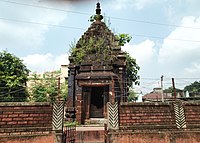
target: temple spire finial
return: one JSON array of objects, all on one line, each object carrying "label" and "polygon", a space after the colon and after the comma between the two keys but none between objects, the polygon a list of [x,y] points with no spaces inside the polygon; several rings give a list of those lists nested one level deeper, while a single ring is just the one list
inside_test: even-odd
[{"label": "temple spire finial", "polygon": [[103,17],[101,14],[101,10],[99,0],[96,5],[96,12],[95,19],[96,21],[100,21],[104,18]]}]

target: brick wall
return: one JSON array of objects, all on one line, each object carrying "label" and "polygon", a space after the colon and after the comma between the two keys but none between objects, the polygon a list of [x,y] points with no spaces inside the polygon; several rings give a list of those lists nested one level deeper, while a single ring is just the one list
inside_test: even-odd
[{"label": "brick wall", "polygon": [[[131,143],[129,142],[138,143],[152,143],[150,142],[159,143],[200,143],[200,103],[195,103],[176,101],[178,102],[158,103],[120,103],[119,108],[119,120],[120,126],[119,130],[110,130],[108,133],[108,142],[115,143]],[[178,120],[184,121],[185,118],[186,125],[180,128],[177,124],[177,115],[180,117]],[[176,110],[176,118],[175,115],[175,103],[179,102],[178,103],[180,109],[178,114]],[[182,110],[184,115],[182,117]]]},{"label": "brick wall", "polygon": [[185,112],[185,116],[187,128],[200,128],[200,103],[184,103],[183,105]]},{"label": "brick wall", "polygon": [[43,135],[47,135],[51,132],[52,128],[52,106],[48,103],[0,103],[0,138],[5,137],[28,136]]},{"label": "brick wall", "polygon": [[164,129],[171,129],[176,128],[175,123],[175,118],[172,104],[168,103],[125,103],[121,103],[119,109],[119,115],[120,123],[120,127],[129,127],[133,129],[141,129],[150,128],[155,129],[159,128]]}]

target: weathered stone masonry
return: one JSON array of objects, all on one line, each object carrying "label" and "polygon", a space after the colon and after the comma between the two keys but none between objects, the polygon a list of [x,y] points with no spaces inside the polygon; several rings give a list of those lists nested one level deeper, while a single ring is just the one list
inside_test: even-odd
[{"label": "weathered stone masonry", "polygon": [[[126,69],[126,57],[124,52],[122,51],[118,40],[105,23],[101,21],[104,18],[101,14],[100,3],[97,3],[97,7],[96,11],[95,20],[88,29],[82,36],[77,43],[74,49],[78,54],[73,54],[69,57],[70,63],[69,65],[68,94],[67,112],[76,111],[76,121],[83,124],[90,122],[92,118],[107,118],[107,103],[110,102],[114,103],[114,102],[127,99]],[[82,52],[87,52],[78,64],[75,57]]]}]

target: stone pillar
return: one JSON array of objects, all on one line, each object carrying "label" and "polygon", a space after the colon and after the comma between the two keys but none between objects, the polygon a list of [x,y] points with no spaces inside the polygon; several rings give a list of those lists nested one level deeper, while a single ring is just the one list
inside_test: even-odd
[{"label": "stone pillar", "polygon": [[109,102],[109,87],[107,84],[104,88],[104,94],[103,92],[104,97],[103,101],[104,99],[104,104],[103,102],[104,106],[104,114],[103,112],[104,118],[107,118],[107,102]]},{"label": "stone pillar", "polygon": [[120,90],[119,88],[120,95],[120,99],[122,102],[124,95],[123,90],[124,86],[124,82],[125,82],[123,79],[123,67],[119,67],[119,71],[118,75],[119,79],[119,86]]},{"label": "stone pillar", "polygon": [[86,109],[85,115],[86,117],[84,118],[89,119],[90,117],[90,111],[91,97],[91,87],[90,90],[87,92],[86,96],[85,100],[86,98],[86,103],[85,101],[86,107],[85,105]]},{"label": "stone pillar", "polygon": [[114,79],[112,79],[111,84],[109,86],[109,102],[114,103],[115,103],[115,92],[114,83]]},{"label": "stone pillar", "polygon": [[76,100],[75,98],[76,102],[75,106],[76,108],[76,121],[82,124],[83,122],[83,104],[82,91],[82,87],[78,86],[78,84],[76,84],[76,92],[75,90]]},{"label": "stone pillar", "polygon": [[55,103],[53,103],[53,109],[52,124],[52,129],[55,133],[55,135],[56,143],[61,143],[63,139],[63,127],[64,111],[64,102],[62,101],[55,101]]},{"label": "stone pillar", "polygon": [[75,86],[75,67],[71,66],[69,66],[69,73],[68,78],[69,76],[68,81],[68,96],[67,103],[67,107],[74,107],[74,103],[75,101],[74,102],[75,96],[75,92],[74,94]]}]

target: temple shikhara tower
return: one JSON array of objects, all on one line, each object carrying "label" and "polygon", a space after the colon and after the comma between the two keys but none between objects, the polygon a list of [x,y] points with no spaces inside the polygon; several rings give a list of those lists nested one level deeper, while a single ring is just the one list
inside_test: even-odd
[{"label": "temple shikhara tower", "polygon": [[109,102],[113,103],[122,101],[127,99],[126,68],[126,58],[124,52],[122,52],[120,47],[119,42],[115,36],[102,20],[103,16],[101,14],[100,3],[97,3],[96,11],[96,15],[94,17],[94,21],[88,29],[82,36],[73,48],[71,54],[69,58],[70,62],[69,66],[68,93],[67,112],[71,113],[75,112],[76,121],[82,124],[89,123],[91,119],[96,118],[102,118],[107,119],[107,103]]}]

